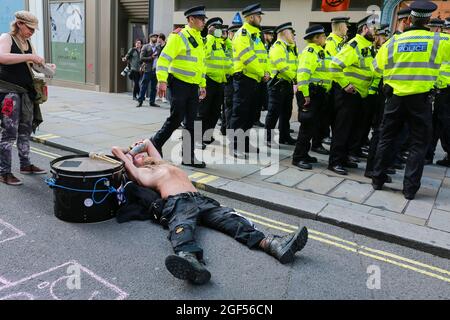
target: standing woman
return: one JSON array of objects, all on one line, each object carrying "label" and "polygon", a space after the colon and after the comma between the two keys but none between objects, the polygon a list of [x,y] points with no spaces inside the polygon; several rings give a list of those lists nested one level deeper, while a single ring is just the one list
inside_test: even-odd
[{"label": "standing woman", "polygon": [[34,103],[36,96],[31,71],[27,64],[43,65],[46,61],[41,57],[34,54],[30,39],[38,27],[38,19],[30,13],[25,11],[15,12],[15,19],[11,24],[11,32],[0,36],[0,106],[1,110],[0,117],[1,122],[0,139],[0,182],[9,185],[22,185],[21,181],[13,175],[11,169],[13,144],[17,139],[17,147],[20,160],[20,174],[44,174],[47,172],[31,164],[29,155],[30,151],[30,135],[35,128],[33,124],[38,120],[34,115],[36,109]]},{"label": "standing woman", "polygon": [[129,77],[133,82],[133,100],[137,101],[139,96],[140,90],[140,83],[141,77],[140,68],[141,66],[140,55],[142,47],[142,39],[137,39],[135,43],[135,47],[131,48],[128,52],[126,56],[121,60],[124,62],[128,62],[130,66],[131,71]]}]

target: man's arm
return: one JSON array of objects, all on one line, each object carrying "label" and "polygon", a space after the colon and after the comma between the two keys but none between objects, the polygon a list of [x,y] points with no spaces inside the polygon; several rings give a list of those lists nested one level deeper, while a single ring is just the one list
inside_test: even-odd
[{"label": "man's arm", "polygon": [[130,176],[129,178],[134,181],[140,184],[140,177],[139,170],[133,163],[132,159],[126,155],[124,153],[121,148],[115,146],[115,147],[112,148],[112,152],[114,156],[115,156],[121,160],[125,163],[125,167],[127,172]]}]

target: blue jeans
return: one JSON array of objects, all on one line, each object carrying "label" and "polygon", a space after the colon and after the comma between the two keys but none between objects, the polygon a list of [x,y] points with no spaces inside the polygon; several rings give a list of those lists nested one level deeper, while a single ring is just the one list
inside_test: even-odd
[{"label": "blue jeans", "polygon": [[141,81],[140,88],[140,94],[138,99],[140,103],[141,102],[145,101],[145,96],[148,89],[149,84],[150,86],[150,104],[154,104],[155,102],[157,91],[157,81],[156,72],[154,69],[153,71],[147,72],[144,73]]}]

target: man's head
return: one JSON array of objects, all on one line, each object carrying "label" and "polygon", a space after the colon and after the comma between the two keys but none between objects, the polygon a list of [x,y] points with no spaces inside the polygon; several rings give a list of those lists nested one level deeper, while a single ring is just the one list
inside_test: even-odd
[{"label": "man's head", "polygon": [[207,19],[205,10],[205,6],[196,6],[185,11],[184,14],[188,22],[189,27],[190,27],[198,31],[202,31],[204,28],[206,19]]},{"label": "man's head", "polygon": [[281,25],[275,28],[275,32],[278,36],[279,39],[281,39],[290,44],[295,44],[295,31],[291,22],[289,22]]},{"label": "man's head", "polygon": [[254,4],[245,8],[242,12],[246,22],[253,26],[258,28],[261,26],[262,18],[263,13],[260,4]]},{"label": "man's head", "polygon": [[269,44],[273,43],[274,37],[275,37],[274,30],[273,28],[263,28],[264,40],[265,43]]},{"label": "man's head", "polygon": [[166,41],[166,37],[165,34],[161,33],[158,36],[158,42],[160,45],[164,45]]},{"label": "man's head", "polygon": [[206,24],[206,29],[208,30],[208,34],[212,35],[217,38],[221,38],[222,37],[222,33],[223,19],[219,18],[221,17],[216,17],[208,20]]},{"label": "man's head", "polygon": [[320,25],[313,25],[306,29],[304,39],[309,43],[313,43],[322,47],[324,47],[326,43],[326,36],[324,27]]},{"label": "man's head", "polygon": [[142,40],[140,39],[136,39],[135,43],[135,47],[139,49],[142,47]]},{"label": "man's head", "polygon": [[435,19],[431,19],[430,21],[427,25],[430,29],[430,31],[435,32],[442,32],[443,29],[445,24],[445,21],[437,18],[433,18]]},{"label": "man's head", "polygon": [[158,34],[151,34],[149,37],[149,43],[154,44],[156,44],[158,39]]},{"label": "man's head", "polygon": [[445,21],[444,27],[443,30],[444,33],[450,34],[450,17],[447,17]]},{"label": "man's head", "polygon": [[243,26],[239,24],[240,25],[231,25],[228,29],[228,37],[231,41],[234,37],[234,34]]},{"label": "man's head", "polygon": [[410,16],[411,12],[411,8],[407,7],[409,8],[405,8],[398,11],[397,16],[397,21],[398,19],[397,26],[397,30],[401,32],[410,27],[411,23],[411,18]]},{"label": "man's head", "polygon": [[436,4],[430,1],[415,1],[410,5],[411,11],[411,21],[413,26],[421,28],[421,27],[425,27],[430,21],[432,14],[438,7]]},{"label": "man's head", "polygon": [[348,17],[336,17],[332,19],[331,18],[332,28],[332,32],[342,38],[343,38],[347,35],[348,31],[348,27],[350,18]]},{"label": "man's head", "polygon": [[375,47],[378,49],[379,48],[389,39],[390,35],[389,24],[384,24],[382,25],[381,25],[379,30],[376,31],[375,43]]},{"label": "man's head", "polygon": [[366,38],[368,41],[373,42],[375,41],[376,29],[377,31],[376,22],[376,17],[375,15],[371,15],[364,18],[357,23],[357,33]]}]

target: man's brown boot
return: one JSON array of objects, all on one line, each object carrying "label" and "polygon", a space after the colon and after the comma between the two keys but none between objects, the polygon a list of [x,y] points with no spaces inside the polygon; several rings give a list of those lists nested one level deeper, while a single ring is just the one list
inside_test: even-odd
[{"label": "man's brown boot", "polygon": [[306,227],[302,227],[304,228],[299,228],[297,232],[282,237],[273,235],[267,237],[261,241],[260,246],[265,252],[279,260],[282,264],[286,264],[294,261],[295,253],[303,249],[306,245],[308,238],[308,231]]},{"label": "man's brown boot", "polygon": [[26,175],[33,175],[31,174],[39,175],[46,174],[47,172],[47,171],[38,167],[34,165],[30,165],[30,166],[23,167],[20,169],[20,173]]},{"label": "man's brown boot", "polygon": [[19,186],[23,184],[22,181],[17,178],[11,173],[6,173],[8,174],[0,175],[0,183],[4,183],[11,186]]}]

